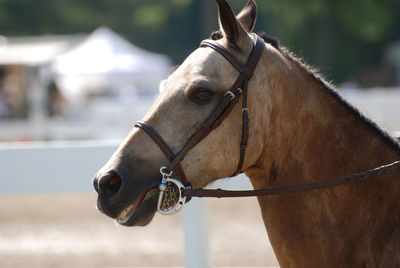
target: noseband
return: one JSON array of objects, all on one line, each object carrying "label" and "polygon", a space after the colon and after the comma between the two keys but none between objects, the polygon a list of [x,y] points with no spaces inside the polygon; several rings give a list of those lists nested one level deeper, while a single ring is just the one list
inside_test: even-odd
[{"label": "noseband", "polygon": [[[160,187],[160,193],[158,209],[162,214],[172,214],[178,212],[183,206],[186,201],[186,197],[182,193],[182,189],[186,189],[191,186],[185,175],[180,163],[188,152],[208,135],[212,131],[219,126],[230,113],[242,96],[242,130],[239,160],[237,168],[231,176],[234,176],[242,172],[249,133],[249,121],[247,103],[247,86],[259,61],[265,46],[264,42],[259,36],[255,35],[256,39],[251,53],[245,65],[241,63],[231,52],[217,42],[209,40],[205,40],[201,42],[200,47],[210,47],[219,53],[239,71],[239,75],[233,85],[225,94],[223,98],[206,120],[202,123],[200,127],[189,139],[179,152],[174,153],[165,141],[151,125],[144,121],[138,121],[134,126],[144,130],[154,141],[169,160],[169,165],[160,169],[163,178]],[[165,204],[172,200],[171,205],[176,201],[176,206]],[[172,179],[177,176],[180,180]]]}]

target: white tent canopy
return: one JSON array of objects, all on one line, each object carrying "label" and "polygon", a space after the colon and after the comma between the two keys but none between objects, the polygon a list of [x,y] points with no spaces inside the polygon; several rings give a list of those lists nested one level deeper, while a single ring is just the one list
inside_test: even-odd
[{"label": "white tent canopy", "polygon": [[81,41],[84,37],[83,35],[55,36],[46,35],[42,36],[14,37],[8,37],[0,36],[0,65],[15,65],[36,66],[50,63],[58,56],[64,53],[73,47],[77,42]]},{"label": "white tent canopy", "polygon": [[171,63],[170,59],[166,56],[153,53],[137,47],[133,45],[107,27],[101,27],[96,30],[84,41],[74,49],[65,54],[58,57],[53,67],[55,72],[59,74],[72,75],[100,74],[121,73],[135,74],[154,73],[165,73],[165,71],[170,69]]},{"label": "white tent canopy", "polygon": [[117,95],[132,96],[136,94],[153,94],[157,91],[159,81],[168,76],[171,71],[172,62],[168,56],[153,53],[137,47],[133,45],[107,27],[100,27],[91,34],[79,45],[73,49],[57,58],[52,66],[53,71],[56,75],[57,79],[57,83],[64,96],[72,103],[83,103],[85,100],[85,96],[96,94],[107,91],[107,94]]}]

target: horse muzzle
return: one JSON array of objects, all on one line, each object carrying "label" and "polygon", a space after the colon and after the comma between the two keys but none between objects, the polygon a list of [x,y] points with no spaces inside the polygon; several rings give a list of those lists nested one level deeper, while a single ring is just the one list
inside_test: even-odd
[{"label": "horse muzzle", "polygon": [[158,186],[159,182],[150,179],[150,183],[141,183],[135,184],[133,178],[128,179],[121,176],[114,170],[110,170],[103,174],[97,174],[93,180],[93,184],[98,196],[97,207],[102,213],[116,220],[119,224],[127,226],[132,226],[136,225],[141,226],[147,225],[153,217],[157,208],[157,202],[159,193]]}]

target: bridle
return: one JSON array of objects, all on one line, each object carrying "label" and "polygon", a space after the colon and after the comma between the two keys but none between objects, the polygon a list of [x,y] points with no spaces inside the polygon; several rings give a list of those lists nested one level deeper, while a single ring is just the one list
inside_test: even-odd
[{"label": "bridle", "polygon": [[399,160],[384,166],[339,178],[318,181],[311,183],[266,189],[238,191],[229,191],[218,189],[191,189],[190,184],[187,179],[180,163],[189,151],[206,137],[211,132],[219,126],[230,113],[242,96],[242,132],[240,146],[239,160],[237,168],[231,176],[235,176],[242,171],[249,134],[249,122],[247,102],[247,86],[260,59],[265,46],[264,42],[257,34],[251,53],[247,60],[246,64],[241,63],[230,51],[218,43],[210,40],[204,40],[200,43],[200,47],[208,47],[213,49],[219,53],[239,71],[239,75],[235,82],[212,112],[199,128],[188,140],[180,151],[174,153],[165,141],[151,125],[144,121],[140,121],[136,122],[135,127],[140,128],[146,132],[154,141],[169,160],[170,162],[168,166],[159,168],[162,176],[162,180],[159,188],[160,192],[157,207],[158,211],[163,214],[174,214],[181,210],[186,202],[193,196],[200,197],[230,197],[261,196],[300,192],[314,190],[355,182],[365,178],[369,175],[380,171],[389,169],[400,164]]},{"label": "bridle", "polygon": [[[240,153],[238,165],[236,171],[231,175],[234,176],[241,172],[244,161],[249,133],[249,121],[247,103],[247,86],[260,59],[265,46],[264,42],[259,36],[255,35],[256,37],[254,45],[246,64],[241,63],[231,52],[215,41],[209,40],[205,40],[201,42],[200,47],[209,47],[217,51],[239,71],[239,75],[230,89],[225,94],[223,98],[206,120],[202,123],[200,127],[189,139],[180,151],[176,153],[173,152],[164,140],[153,127],[144,121],[138,121],[134,126],[144,130],[153,140],[170,161],[169,165],[160,169],[163,178],[160,187],[160,193],[158,209],[162,214],[173,214],[180,210],[186,201],[187,196],[182,194],[182,189],[190,189],[190,184],[185,175],[180,163],[189,151],[212,131],[219,126],[232,110],[242,95],[242,133],[240,147]],[[170,206],[164,201],[173,199],[177,206]],[[180,181],[171,177],[173,175],[179,177]],[[165,198],[164,194],[171,195]]]}]

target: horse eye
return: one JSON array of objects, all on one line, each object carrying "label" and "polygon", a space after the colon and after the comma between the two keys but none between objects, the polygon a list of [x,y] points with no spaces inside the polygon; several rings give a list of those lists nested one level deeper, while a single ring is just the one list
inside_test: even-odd
[{"label": "horse eye", "polygon": [[212,96],[212,92],[208,90],[202,89],[195,91],[192,97],[195,101],[202,103],[208,102],[211,98]]}]

